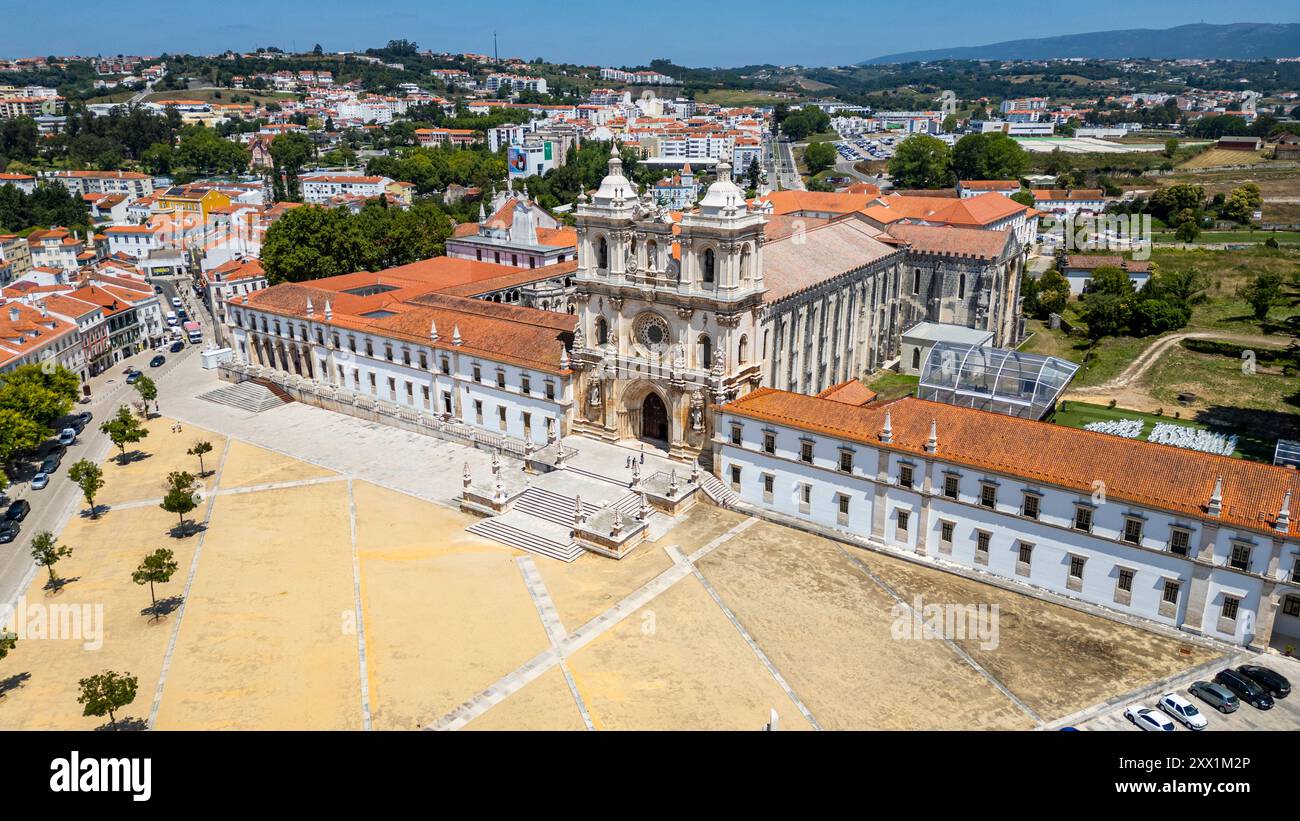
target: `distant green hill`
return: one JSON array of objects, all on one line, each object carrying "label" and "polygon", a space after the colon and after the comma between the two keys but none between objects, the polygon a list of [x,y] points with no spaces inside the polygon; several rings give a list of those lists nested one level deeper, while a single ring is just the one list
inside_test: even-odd
[{"label": "distant green hill", "polygon": [[981,46],[968,46],[898,53],[865,60],[862,65],[957,59],[1034,60],[1058,58],[1091,58],[1100,59],[1145,58],[1263,59],[1300,56],[1300,24],[1237,23],[1225,25],[1191,24],[1163,30],[1149,29],[1122,30],[1009,41]]}]

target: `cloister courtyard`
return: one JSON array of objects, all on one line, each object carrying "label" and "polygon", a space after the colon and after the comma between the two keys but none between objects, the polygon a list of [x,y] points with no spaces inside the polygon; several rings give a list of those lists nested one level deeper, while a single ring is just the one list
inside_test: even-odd
[{"label": "cloister courtyard", "polygon": [[[25,592],[25,606],[85,605],[102,614],[102,641],[24,639],[0,664],[0,729],[92,729],[105,721],[82,716],[77,680],[109,668],[138,677],[138,697],[118,718],[124,726],[164,729],[760,729],[775,709],[782,729],[1029,729],[1052,726],[1112,699],[1216,661],[1215,650],[701,503],[674,522],[664,535],[619,561],[588,554],[568,564],[507,547],[464,531],[474,520],[436,492],[422,494],[388,458],[387,473],[322,465],[285,436],[280,450],[195,425],[156,417],[137,457],[125,465],[106,460],[98,520],[80,506],[58,536],[74,553],[57,564],[57,592],[42,569]],[[897,636],[897,604],[928,602],[999,606],[997,646],[973,636],[953,641]],[[158,507],[169,470],[199,471],[187,449],[199,438],[213,443],[192,535],[172,535],[178,518]],[[152,610],[149,590],[130,579],[143,557],[161,546],[172,549],[179,567]],[[425,439],[419,469],[455,474],[467,447]],[[283,413],[296,431],[303,416],[328,413],[291,404],[262,414],[262,429]],[[364,425],[330,415],[330,425]],[[374,460],[362,447],[355,459]]]}]

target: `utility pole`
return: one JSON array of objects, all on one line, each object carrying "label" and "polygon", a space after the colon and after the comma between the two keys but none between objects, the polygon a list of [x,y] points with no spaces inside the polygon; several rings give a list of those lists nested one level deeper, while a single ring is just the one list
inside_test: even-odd
[{"label": "utility pole", "polygon": [[497,40],[497,34],[494,30],[493,39],[494,37],[494,63],[499,64],[499,50]]}]

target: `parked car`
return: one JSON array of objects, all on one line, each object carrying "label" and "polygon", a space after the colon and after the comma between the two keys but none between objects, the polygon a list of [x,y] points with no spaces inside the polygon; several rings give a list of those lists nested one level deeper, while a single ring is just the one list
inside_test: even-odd
[{"label": "parked car", "polygon": [[1179,695],[1173,692],[1164,694],[1159,700],[1158,706],[1162,711],[1191,730],[1203,730],[1208,724],[1207,719],[1191,702]]},{"label": "parked car", "polygon": [[17,521],[6,520],[0,523],[0,543],[11,543],[16,539],[20,532],[20,526]]},{"label": "parked car", "polygon": [[1214,680],[1231,691],[1243,701],[1260,710],[1270,709],[1274,706],[1272,697],[1261,685],[1232,669],[1226,669],[1217,674]]},{"label": "parked car", "polygon": [[133,370],[126,376],[126,384],[133,384],[139,380],[143,374],[141,371]]},{"label": "parked car", "polygon": [[162,366],[165,362],[165,356],[161,355],[154,356],[150,361],[148,365],[152,368],[156,368]]},{"label": "parked car", "polygon": [[79,419],[83,427],[93,419],[93,415],[91,411],[87,410],[88,411],[83,411],[76,415],[76,418]]},{"label": "parked car", "polygon": [[1171,720],[1155,710],[1140,705],[1136,705],[1126,709],[1124,713],[1125,717],[1141,729],[1145,731],[1175,731],[1175,725]]},{"label": "parked car", "polygon": [[1245,676],[1260,685],[1275,699],[1287,697],[1291,691],[1289,680],[1272,669],[1256,665],[1242,665],[1237,668],[1237,672]]},{"label": "parked car", "polygon": [[1236,695],[1222,685],[1214,682],[1202,681],[1196,681],[1189,687],[1189,692],[1216,709],[1220,712],[1226,714],[1236,711],[1239,706],[1239,701]]},{"label": "parked car", "polygon": [[49,473],[42,471],[35,474],[30,481],[30,489],[37,490],[43,489],[48,486],[49,480]]},{"label": "parked car", "polygon": [[41,462],[40,471],[48,474],[53,473],[61,466],[61,455],[56,453],[51,453]]},{"label": "parked car", "polygon": [[60,445],[65,447],[73,444],[76,440],[78,431],[73,427],[65,427],[60,433],[57,440]]},{"label": "parked car", "polygon": [[183,351],[184,347],[184,343],[181,339],[173,342],[170,346],[169,351],[172,353],[177,353]]},{"label": "parked car", "polygon": [[160,295],[163,291],[162,287],[159,285],[154,285],[153,288],[155,293]]},{"label": "parked car", "polygon": [[173,307],[179,309],[182,305],[181,299],[177,296],[173,296],[171,299],[171,303]]},{"label": "parked car", "polygon": [[5,513],[5,521],[21,522],[27,516],[31,508],[30,503],[24,499],[19,499],[10,504]]}]

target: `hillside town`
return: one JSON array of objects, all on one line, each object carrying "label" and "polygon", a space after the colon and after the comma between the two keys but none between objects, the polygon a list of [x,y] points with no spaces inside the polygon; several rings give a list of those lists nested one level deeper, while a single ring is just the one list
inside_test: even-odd
[{"label": "hillside town", "polygon": [[[605,66],[433,49],[400,39],[360,51],[269,47],[205,54],[3,56],[0,80],[0,617],[92,592],[110,624],[102,649],[31,640],[0,618],[0,727],[83,731],[125,720],[142,729],[1297,730],[1300,714],[1288,696],[1300,626],[1300,68],[1296,55],[1253,59],[1075,57],[689,68],[664,59]],[[133,696],[100,713],[82,704],[121,675]]]}]

